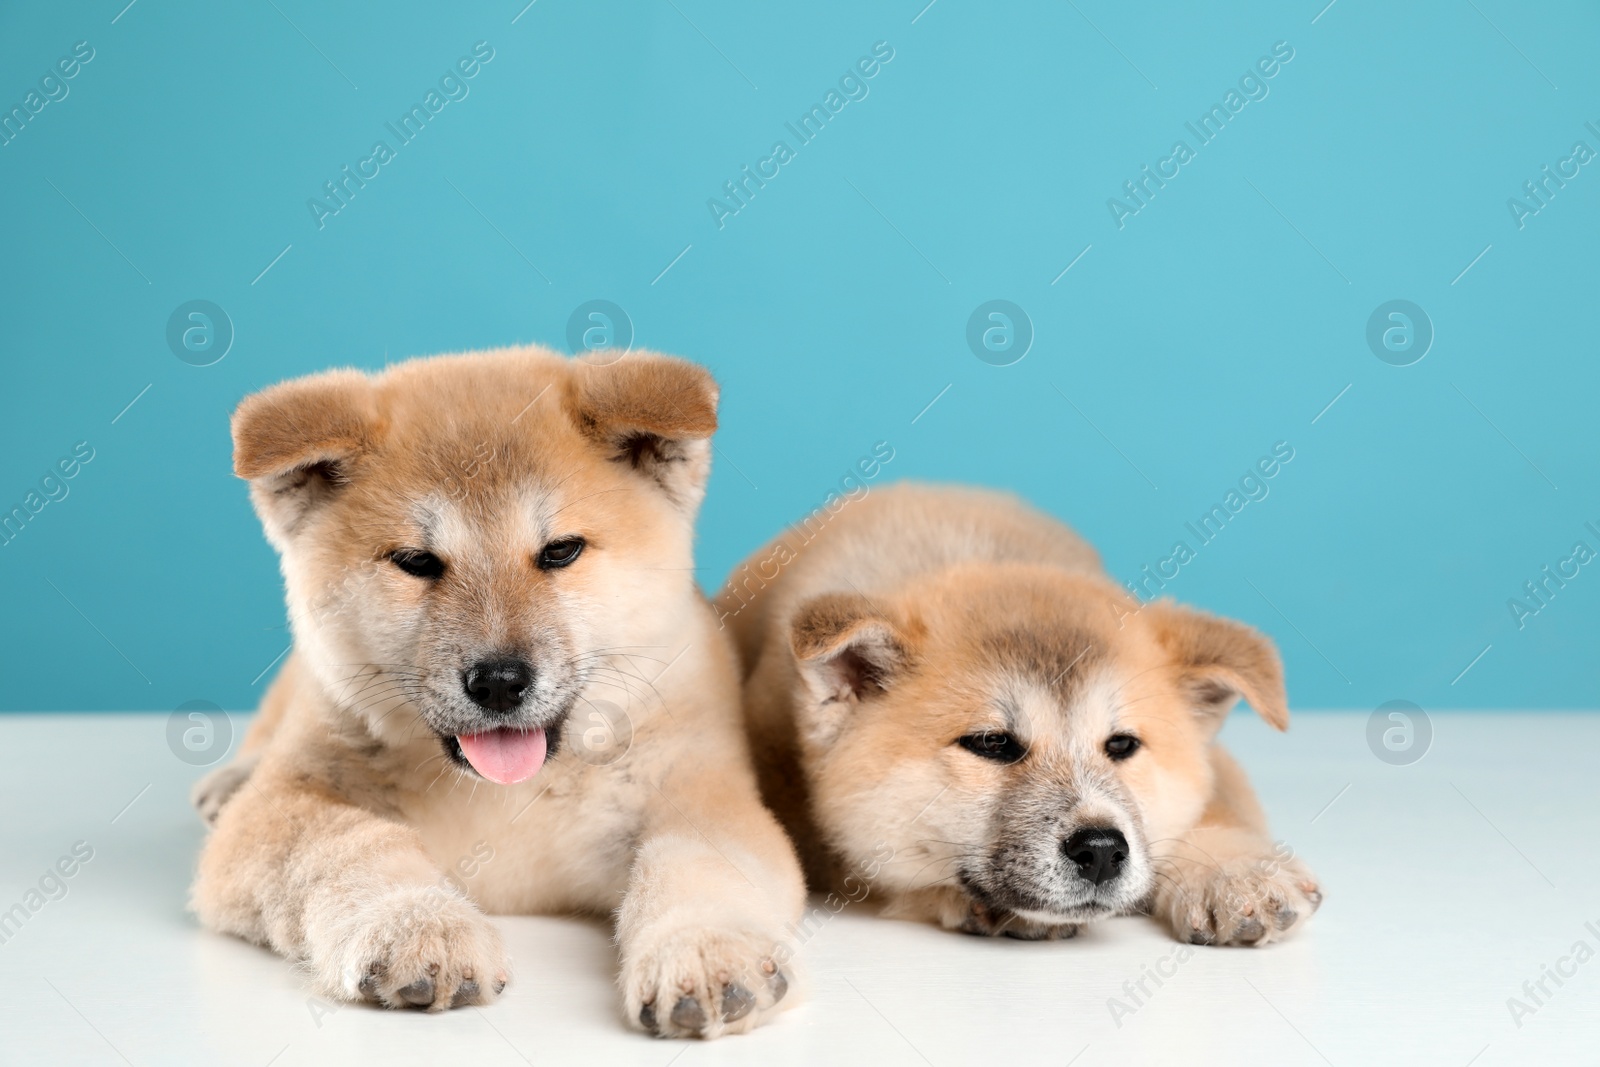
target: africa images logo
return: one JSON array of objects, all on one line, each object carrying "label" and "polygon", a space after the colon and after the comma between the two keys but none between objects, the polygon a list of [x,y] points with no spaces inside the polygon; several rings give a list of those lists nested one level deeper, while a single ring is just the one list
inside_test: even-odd
[{"label": "africa images logo", "polygon": [[792,148],[786,139],[774,142],[768,155],[758,160],[753,170],[749,164],[742,166],[739,176],[724,183],[723,194],[727,199],[712,197],[707,200],[707,207],[718,230],[723,229],[727,219],[740,213],[766,184],[781,173],[781,168],[796,159],[799,148],[811,143],[850,102],[865,100],[870,92],[869,82],[895,57],[895,50],[886,40],[873,43],[870,56],[862,56],[839,77],[836,88],[830,88],[819,103],[814,104],[793,122],[786,122],[785,126],[796,142]]},{"label": "africa images logo", "polygon": [[6,110],[0,104],[0,147],[8,146],[52,103],[59,103],[68,97],[71,88],[68,83],[80,73],[81,69],[95,58],[96,51],[87,40],[80,40],[73,46],[71,54],[62,56],[38,80],[38,90],[28,89],[21,103]]},{"label": "africa images logo", "polygon": [[1127,218],[1137,215],[1169,181],[1178,177],[1182,168],[1197,157],[1199,149],[1211,143],[1250,102],[1264,101],[1270,93],[1269,82],[1295,57],[1295,50],[1288,42],[1279,40],[1273,44],[1270,55],[1263,55],[1237,80],[1237,88],[1228,88],[1219,103],[1214,104],[1194,121],[1185,123],[1185,129],[1196,139],[1193,148],[1185,138],[1175,141],[1168,155],[1158,160],[1153,170],[1149,164],[1142,165],[1139,177],[1126,181],[1122,188],[1127,199],[1109,198],[1106,206],[1118,230],[1124,229]]}]

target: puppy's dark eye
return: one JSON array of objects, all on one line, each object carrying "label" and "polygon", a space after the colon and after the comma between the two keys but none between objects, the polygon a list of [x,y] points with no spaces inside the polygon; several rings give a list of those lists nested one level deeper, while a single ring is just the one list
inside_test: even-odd
[{"label": "puppy's dark eye", "polygon": [[575,562],[587,544],[580,536],[555,540],[549,543],[541,550],[538,559],[538,564],[541,569],[558,569],[566,567]]},{"label": "puppy's dark eye", "polygon": [[1114,761],[1125,760],[1135,753],[1142,744],[1137,737],[1126,734],[1116,734],[1107,740],[1104,747],[1107,756]]},{"label": "puppy's dark eye", "polygon": [[429,551],[413,549],[398,549],[390,554],[390,559],[399,569],[412,576],[432,580],[442,577],[446,569],[444,561]]},{"label": "puppy's dark eye", "polygon": [[957,743],[970,752],[983,758],[1006,764],[1014,763],[1022,759],[1027,753],[1023,745],[1009,734],[997,731],[985,731],[960,737]]}]

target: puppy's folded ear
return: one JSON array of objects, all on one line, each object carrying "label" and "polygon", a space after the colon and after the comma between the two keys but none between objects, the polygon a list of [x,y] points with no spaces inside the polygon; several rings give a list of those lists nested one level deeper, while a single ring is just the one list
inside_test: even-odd
[{"label": "puppy's folded ear", "polygon": [[912,656],[904,632],[865,597],[855,594],[829,593],[805,601],[790,622],[790,641],[805,692],[798,710],[801,732],[813,743],[823,747],[835,739],[856,705],[886,691],[909,665]]},{"label": "puppy's folded ear", "polygon": [[347,481],[351,463],[372,445],[379,423],[371,381],[358,371],[338,370],[281,383],[244,399],[232,417],[235,474],[250,481],[252,498],[270,538],[289,537],[309,513]]},{"label": "puppy's folded ear", "polygon": [[1281,662],[1277,650],[1268,638],[1247,625],[1183,607],[1164,599],[1145,608],[1158,639],[1177,672],[1178,681],[1195,710],[1212,732],[1219,728],[1228,713],[1241,696],[1267,722],[1278,730],[1287,730],[1289,715]]},{"label": "puppy's folded ear", "polygon": [[694,510],[702,499],[709,470],[711,449],[709,439],[717,427],[718,388],[708,369],[684,360],[643,352],[631,352],[612,363],[600,365],[581,360],[573,364],[574,384],[571,401],[578,426],[608,451],[611,458],[654,480],[678,505]]}]

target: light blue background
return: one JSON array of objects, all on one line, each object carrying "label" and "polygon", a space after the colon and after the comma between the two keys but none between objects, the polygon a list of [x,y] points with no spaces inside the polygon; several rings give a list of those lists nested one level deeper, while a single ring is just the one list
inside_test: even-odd
[{"label": "light blue background", "polygon": [[[1367,708],[1396,697],[1431,707],[1595,707],[1600,565],[1586,568],[1519,632],[1506,602],[1600,523],[1594,402],[1600,162],[1589,165],[1519,230],[1506,201],[1600,125],[1600,15],[1592,4],[1406,3],[1181,4],[905,2],[761,5],[662,0],[630,4],[533,3],[324,5],[288,0],[8,5],[0,19],[0,102],[9,110],[80,39],[97,55],[0,155],[5,254],[0,259],[0,505],[9,510],[81,439],[95,460],[0,553],[5,709],[168,709],[193,698],[250,708],[287,641],[276,566],[230,468],[227,414],[248,391],[317,369],[526,340],[564,347],[569,313],[598,297],[628,310],[640,344],[705,361],[725,385],[718,462],[701,525],[702,580],[709,586],[779,526],[816,506],[877,440],[896,449],[885,475],[1012,487],[1085,531],[1124,580],[1154,561],[1277,440],[1296,457],[1166,591],[1265,628],[1283,647],[1294,706]],[[305,203],[482,39],[496,58],[321,231]],[[719,231],[706,201],[771,147],[878,40],[896,54],[816,140]],[[1106,201],[1168,150],[1278,40],[1293,46],[1294,60],[1122,230]],[[225,360],[199,369],[175,359],[163,336],[173,308],[198,297],[225,307],[238,334]],[[1438,334],[1425,360],[1403,369],[1379,361],[1363,339],[1372,309],[1395,297],[1421,304]],[[995,297],[1022,305],[1037,333],[1027,358],[1008,368],[981,363],[964,341],[968,315]]]}]

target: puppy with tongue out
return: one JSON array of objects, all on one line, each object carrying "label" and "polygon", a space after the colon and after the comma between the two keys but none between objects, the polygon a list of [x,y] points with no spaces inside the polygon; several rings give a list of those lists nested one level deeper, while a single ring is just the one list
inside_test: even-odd
[{"label": "puppy with tongue out", "polygon": [[[761,803],[741,724],[735,655],[693,578],[692,530],[709,471],[718,391],[707,371],[689,362],[635,351],[569,359],[532,347],[410,361],[373,375],[344,369],[284,383],[245,399],[233,416],[234,464],[282,561],[294,644],[235,760],[198,782],[194,800],[212,826],[191,898],[202,922],[301,960],[322,996],[435,1011],[494,1002],[513,979],[513,964],[490,914],[583,913],[614,917],[621,958],[621,1018],[650,1035],[712,1037],[749,1030],[783,1008],[797,966],[785,926],[799,917],[805,891],[792,846]],[[530,959],[521,966],[551,970],[582,964]]]}]

